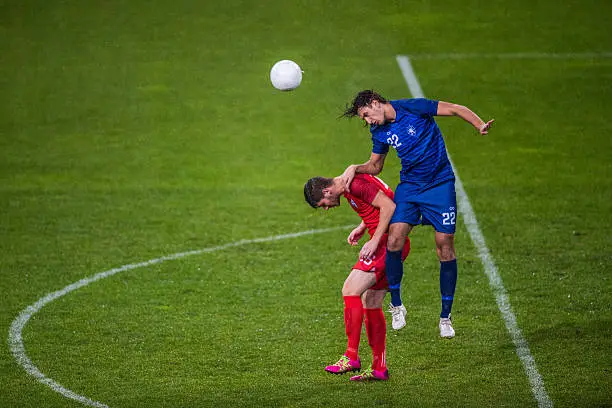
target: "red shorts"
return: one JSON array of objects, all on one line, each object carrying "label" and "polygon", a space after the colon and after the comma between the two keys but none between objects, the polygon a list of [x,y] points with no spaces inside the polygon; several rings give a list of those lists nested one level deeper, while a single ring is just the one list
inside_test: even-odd
[{"label": "red shorts", "polygon": [[[376,274],[376,283],[369,289],[380,290],[388,289],[388,283],[385,272],[385,262],[386,254],[387,234],[381,240],[380,244],[372,258],[367,260],[360,258],[356,264],[351,268],[366,272],[371,272]],[[402,262],[407,257],[410,251],[410,239],[406,237],[406,241],[402,251]]]}]

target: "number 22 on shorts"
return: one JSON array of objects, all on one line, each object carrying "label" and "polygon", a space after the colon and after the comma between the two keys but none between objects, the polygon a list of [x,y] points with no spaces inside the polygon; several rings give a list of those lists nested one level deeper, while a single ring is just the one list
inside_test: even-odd
[{"label": "number 22 on shorts", "polygon": [[443,214],[442,212],[443,220],[443,224],[446,225],[455,225],[456,219],[456,213],[454,212],[444,212]]}]

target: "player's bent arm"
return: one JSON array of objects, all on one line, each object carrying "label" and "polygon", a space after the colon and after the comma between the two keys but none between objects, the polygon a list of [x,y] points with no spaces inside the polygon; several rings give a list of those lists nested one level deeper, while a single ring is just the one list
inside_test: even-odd
[{"label": "player's bent arm", "polygon": [[372,205],[380,210],[379,218],[379,222],[376,230],[373,236],[372,235],[372,240],[376,239],[376,242],[379,242],[383,235],[387,232],[389,224],[396,207],[394,201],[381,191],[378,192],[373,201],[372,200]]},{"label": "player's bent arm", "polygon": [[344,172],[341,176],[343,182],[348,191],[350,191],[350,185],[356,173],[360,173],[376,175],[380,173],[383,167],[386,154],[380,154],[372,153],[370,159],[365,163],[358,165],[353,164],[353,165],[348,166]]},{"label": "player's bent arm", "polygon": [[359,241],[363,236],[366,230],[366,225],[364,221],[362,221],[357,227],[352,230],[347,239],[347,241],[349,244],[354,246],[357,245]]},{"label": "player's bent arm", "polygon": [[387,230],[392,215],[395,210],[395,203],[381,191],[378,191],[372,202],[372,205],[380,210],[378,224],[374,233],[368,242],[365,243],[359,252],[359,257],[367,259],[371,259],[380,244],[380,240]]},{"label": "player's bent arm", "polygon": [[373,175],[378,175],[382,170],[384,165],[385,157],[386,159],[386,154],[371,153],[370,159],[365,163],[358,165],[356,165],[355,170],[356,173],[368,174]]},{"label": "player's bent arm", "polygon": [[474,126],[481,134],[486,134],[493,121],[485,122],[476,114],[471,110],[465,106],[447,102],[438,101],[437,116],[458,116]]},{"label": "player's bent arm", "polygon": [[375,253],[380,243],[381,238],[387,230],[391,218],[395,209],[395,203],[381,191],[379,191],[371,204],[380,210],[379,217],[379,222],[376,231],[369,241],[365,243],[360,252],[360,258],[370,259]]}]

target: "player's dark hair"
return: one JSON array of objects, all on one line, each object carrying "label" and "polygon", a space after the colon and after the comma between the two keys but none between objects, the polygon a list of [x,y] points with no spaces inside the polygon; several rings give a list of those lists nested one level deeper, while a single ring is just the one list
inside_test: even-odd
[{"label": "player's dark hair", "polygon": [[346,108],[342,116],[350,118],[353,117],[358,116],[358,110],[371,104],[375,100],[381,103],[387,103],[387,100],[379,94],[373,90],[363,90],[357,94],[351,104],[346,106]]},{"label": "player's dark hair", "polygon": [[312,207],[316,209],[318,206],[319,201],[323,198],[323,189],[330,187],[333,183],[333,179],[329,178],[319,177],[313,177],[307,181],[304,187],[304,196],[307,203]]}]

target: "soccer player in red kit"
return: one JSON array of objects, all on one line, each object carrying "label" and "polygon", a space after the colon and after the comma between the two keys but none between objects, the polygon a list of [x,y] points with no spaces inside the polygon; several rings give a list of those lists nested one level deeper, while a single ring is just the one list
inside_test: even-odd
[{"label": "soccer player in red kit", "polygon": [[[351,183],[349,192],[341,177],[331,178],[316,177],[308,180],[304,188],[305,199],[314,208],[322,208],[326,210],[340,205],[340,196],[344,196],[363,221],[349,235],[347,240],[349,244],[356,246],[367,230],[370,240],[361,247],[358,261],[345,281],[342,291],[344,302],[344,318],[346,333],[348,340],[346,351],[337,363],[327,366],[326,371],[335,374],[342,374],[346,372],[359,371],[361,367],[358,351],[364,315],[367,336],[373,355],[372,366],[361,374],[351,377],[350,381],[388,380],[389,376],[385,358],[386,342],[386,323],[382,308],[383,301],[388,289],[388,284],[385,274],[385,262],[388,225],[395,208],[393,191],[379,178],[365,174],[357,174]],[[407,256],[410,249],[410,241],[406,240],[403,250],[403,260]]]}]

